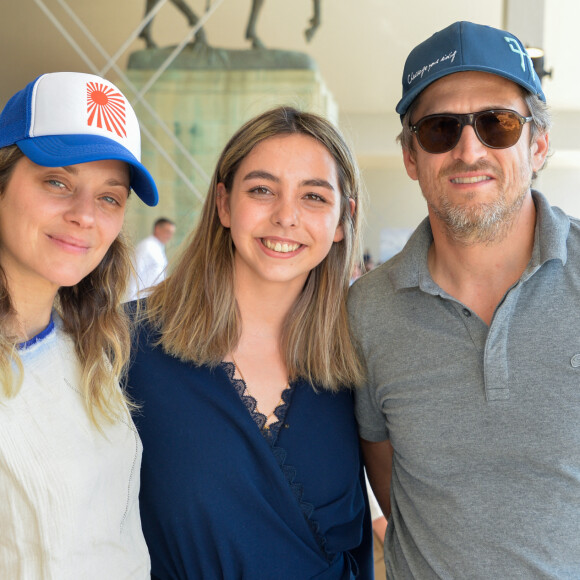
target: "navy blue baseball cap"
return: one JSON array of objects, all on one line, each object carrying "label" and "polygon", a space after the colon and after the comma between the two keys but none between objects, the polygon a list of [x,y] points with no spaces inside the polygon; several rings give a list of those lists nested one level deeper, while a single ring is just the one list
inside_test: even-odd
[{"label": "navy blue baseball cap", "polygon": [[464,71],[481,71],[501,76],[518,84],[545,102],[546,101],[539,78],[535,72],[531,59],[520,40],[510,33],[488,26],[465,21],[455,23],[436,33],[413,49],[406,61],[402,79],[403,95],[396,107],[396,112],[403,116],[416,97],[428,86],[435,81],[447,75]]},{"label": "navy blue baseball cap", "polygon": [[93,161],[114,159],[126,162],[130,168],[130,186],[145,204],[155,206],[158,202],[158,192],[154,179],[146,168],[140,163],[141,144],[139,123],[132,107],[120,90],[108,80],[91,74],[72,72],[57,72],[42,75],[13,96],[8,102],[0,115],[0,148],[16,144],[30,160],[39,165],[50,167],[68,166]]}]

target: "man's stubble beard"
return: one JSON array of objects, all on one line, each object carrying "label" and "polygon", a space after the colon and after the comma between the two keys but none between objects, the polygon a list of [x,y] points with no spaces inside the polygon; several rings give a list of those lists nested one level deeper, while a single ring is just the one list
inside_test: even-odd
[{"label": "man's stubble beard", "polygon": [[[519,176],[518,183],[513,185],[520,190],[515,197],[508,197],[506,189],[511,184],[506,184],[503,171],[497,168],[493,168],[493,175],[497,184],[503,184],[495,200],[488,202],[458,205],[451,202],[443,191],[434,192],[437,204],[429,200],[433,197],[424,195],[431,211],[441,223],[450,241],[463,245],[483,244],[488,245],[499,242],[507,235],[517,217],[532,183],[532,172],[531,163],[526,167],[522,167]],[[484,170],[489,171],[489,164],[483,163],[467,166],[462,163],[458,163],[440,174],[440,181],[450,174],[465,173]],[[468,202],[476,196],[476,192],[465,192],[465,197]],[[419,184],[423,183],[419,171]]]}]

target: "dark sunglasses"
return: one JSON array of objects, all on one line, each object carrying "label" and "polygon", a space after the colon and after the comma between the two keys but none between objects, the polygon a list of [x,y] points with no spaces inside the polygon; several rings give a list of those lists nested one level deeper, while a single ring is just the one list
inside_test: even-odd
[{"label": "dark sunglasses", "polygon": [[480,142],[489,148],[500,149],[511,147],[516,144],[521,135],[524,124],[533,120],[533,117],[525,117],[515,111],[506,109],[498,109],[466,114],[435,114],[423,117],[415,124],[410,127],[411,132],[415,133],[420,146],[424,150],[429,153],[436,154],[444,153],[453,149],[459,142],[464,126],[472,126]]}]

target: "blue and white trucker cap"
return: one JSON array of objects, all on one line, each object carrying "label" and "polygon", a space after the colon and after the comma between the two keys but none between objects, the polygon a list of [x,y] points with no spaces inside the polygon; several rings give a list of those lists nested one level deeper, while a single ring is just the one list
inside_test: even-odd
[{"label": "blue and white trucker cap", "polygon": [[158,191],[152,176],[140,162],[141,150],[140,128],[134,110],[119,89],[107,80],[91,74],[71,72],[57,72],[42,75],[13,96],[8,102],[0,115],[0,148],[15,144],[33,162],[41,166],[58,167],[94,161],[112,159],[127,162],[130,167],[130,186],[145,204],[155,206],[158,202]]},{"label": "blue and white trucker cap", "polygon": [[396,107],[396,112],[403,116],[413,101],[428,85],[447,75],[463,71],[479,71],[495,74],[517,83],[533,94],[537,95],[542,101],[546,100],[538,77],[535,72],[531,59],[520,40],[510,33],[484,25],[464,21],[455,23],[436,33],[413,49],[406,60],[402,79],[403,95]]}]

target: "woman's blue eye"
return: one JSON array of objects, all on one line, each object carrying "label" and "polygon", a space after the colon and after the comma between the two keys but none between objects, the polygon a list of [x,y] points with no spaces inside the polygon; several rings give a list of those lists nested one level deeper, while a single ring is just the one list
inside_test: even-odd
[{"label": "woman's blue eye", "polygon": [[107,202],[107,203],[116,205],[120,205],[118,201],[115,197],[109,196],[103,196],[102,199]]}]

